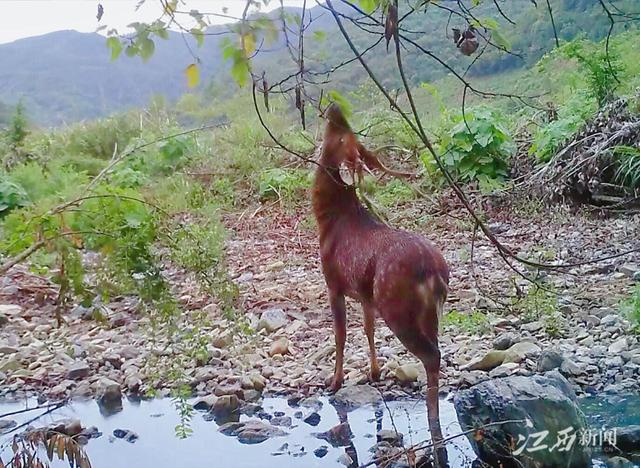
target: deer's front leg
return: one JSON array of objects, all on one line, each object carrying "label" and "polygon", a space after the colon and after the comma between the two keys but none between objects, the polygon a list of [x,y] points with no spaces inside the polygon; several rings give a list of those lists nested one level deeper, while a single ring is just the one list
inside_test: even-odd
[{"label": "deer's front leg", "polygon": [[330,301],[330,305],[333,316],[334,333],[336,348],[336,360],[333,380],[331,386],[331,390],[335,392],[341,388],[343,381],[343,369],[344,349],[346,338],[346,308],[344,295],[329,290]]}]

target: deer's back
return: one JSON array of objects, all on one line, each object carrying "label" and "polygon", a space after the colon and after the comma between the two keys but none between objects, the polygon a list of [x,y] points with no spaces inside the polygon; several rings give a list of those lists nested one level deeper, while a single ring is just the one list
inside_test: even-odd
[{"label": "deer's back", "polygon": [[324,274],[329,288],[359,300],[377,303],[384,301],[394,301],[414,295],[416,286],[435,274],[447,284],[449,274],[446,262],[436,247],[420,235],[391,228],[377,222],[353,224],[347,222],[343,225],[337,224],[321,243],[321,257]]}]

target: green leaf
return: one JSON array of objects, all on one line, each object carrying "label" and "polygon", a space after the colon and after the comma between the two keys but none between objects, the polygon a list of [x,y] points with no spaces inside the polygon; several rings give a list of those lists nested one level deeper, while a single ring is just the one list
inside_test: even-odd
[{"label": "green leaf", "polygon": [[185,70],[185,74],[187,78],[187,84],[189,88],[193,88],[198,85],[200,80],[200,76],[199,69],[197,64],[193,63],[188,66]]},{"label": "green leaf", "polygon": [[231,74],[234,79],[240,87],[243,87],[247,82],[249,74],[248,63],[244,57],[235,61],[231,69]]},{"label": "green leaf", "polygon": [[109,37],[106,42],[107,46],[111,51],[111,60],[113,61],[117,59],[121,53],[122,51],[122,44],[119,38],[117,37]]},{"label": "green leaf", "polygon": [[349,100],[337,91],[332,89],[323,100],[324,101],[323,105],[327,106],[331,103],[336,103],[340,108],[345,118],[349,119],[352,114],[352,105]]},{"label": "green leaf", "polygon": [[125,50],[125,54],[129,57],[133,57],[138,54],[139,50],[138,47],[132,44],[132,45],[127,46]]},{"label": "green leaf", "polygon": [[497,29],[492,31],[491,36],[492,39],[495,44],[507,50],[510,50],[512,46],[511,45],[510,41],[506,38],[505,38]]},{"label": "green leaf", "polygon": [[155,44],[152,39],[144,38],[139,41],[140,55],[142,57],[143,61],[147,62],[153,54],[155,50]]},{"label": "green leaf", "polygon": [[362,9],[363,10],[367,13],[369,14],[373,12],[377,7],[379,3],[379,0],[359,0],[359,4]]},{"label": "green leaf", "polygon": [[204,35],[202,31],[200,29],[196,28],[191,28],[190,32],[195,39],[199,48],[204,44]]},{"label": "green leaf", "polygon": [[327,36],[325,31],[322,31],[318,30],[313,33],[313,39],[319,42],[321,42],[325,41],[326,37]]}]

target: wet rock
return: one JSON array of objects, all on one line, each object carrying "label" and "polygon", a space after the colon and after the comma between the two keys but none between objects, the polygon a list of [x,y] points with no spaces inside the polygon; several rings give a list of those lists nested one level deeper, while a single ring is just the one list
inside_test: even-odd
[{"label": "wet rock", "polygon": [[313,412],[303,419],[304,422],[310,425],[315,427],[319,424],[321,420],[321,416],[317,412]]},{"label": "wet rock", "polygon": [[255,402],[260,400],[262,396],[261,392],[258,391],[253,389],[248,389],[250,390],[244,390],[242,399],[245,401],[250,402]]},{"label": "wet rock", "polygon": [[76,419],[64,419],[59,421],[54,422],[50,427],[52,431],[61,433],[70,436],[75,436],[81,433],[83,429],[80,420]]},{"label": "wet rock", "polygon": [[233,414],[238,412],[240,406],[240,402],[239,398],[235,395],[222,395],[215,401],[211,411],[216,418],[224,418],[228,417]]},{"label": "wet rock", "polygon": [[618,456],[610,458],[606,460],[606,466],[609,468],[636,468],[636,465],[626,458]]},{"label": "wet rock", "polygon": [[9,419],[0,419],[0,434],[2,434],[18,425],[15,420]]},{"label": "wet rock", "polygon": [[506,350],[518,341],[518,337],[515,333],[511,332],[503,332],[496,337],[493,342],[493,348],[497,350]]},{"label": "wet rock", "polygon": [[[568,381],[558,371],[552,371],[542,375],[535,375],[530,377],[516,376],[486,381],[466,390],[460,391],[454,398],[454,404],[459,422],[463,431],[482,428],[482,437],[477,437],[474,431],[467,436],[474,450],[480,459],[493,466],[501,465],[507,467],[517,466],[532,467],[537,465],[548,466],[591,467],[591,457],[588,447],[574,443],[568,451],[553,450],[523,451],[518,455],[513,454],[514,448],[512,442],[541,431],[548,431],[554,440],[558,437],[558,433],[570,426],[577,433],[586,428],[586,422],[576,403],[576,397]],[[486,424],[505,420],[529,420],[531,424],[518,424],[487,426]]]},{"label": "wet rock", "polygon": [[115,429],[113,432],[113,436],[118,439],[122,439],[130,443],[134,443],[139,437],[138,434],[130,430],[126,429]]},{"label": "wet rock", "polygon": [[382,398],[381,393],[373,387],[365,384],[366,385],[355,385],[344,387],[334,394],[330,399],[331,404],[342,409],[349,411],[368,405],[373,405],[381,402]]},{"label": "wet rock", "polygon": [[628,345],[627,338],[623,337],[614,342],[609,346],[608,351],[609,353],[614,354],[618,354],[628,349]]},{"label": "wet rock", "polygon": [[614,447],[607,443],[603,444],[603,448],[606,453],[611,453],[618,454],[622,453],[631,454],[636,452],[640,452],[640,425],[630,425],[632,426],[620,427],[615,428],[616,440],[616,446]]},{"label": "wet rock", "polygon": [[377,442],[387,442],[392,446],[401,447],[403,443],[403,434],[392,430],[379,430],[376,436]]},{"label": "wet rock", "polygon": [[345,466],[349,467],[354,463],[353,460],[349,454],[345,453],[343,453],[336,461],[341,464]]},{"label": "wet rock", "polygon": [[282,309],[276,308],[272,308],[264,311],[261,315],[257,325],[257,331],[264,329],[269,333],[271,333],[277,330],[287,324],[288,320],[286,313]]},{"label": "wet rock", "polygon": [[70,365],[67,370],[66,375],[67,379],[76,380],[83,379],[89,376],[90,371],[90,367],[86,362],[82,361],[77,361]]},{"label": "wet rock", "polygon": [[553,349],[551,349],[542,351],[537,363],[537,372],[546,372],[557,368],[561,366],[563,362],[564,358],[558,351]]},{"label": "wet rock", "polygon": [[196,400],[193,405],[193,409],[200,411],[208,411],[212,409],[217,399],[216,395],[206,395],[208,396],[201,397]]},{"label": "wet rock", "polygon": [[320,433],[313,434],[316,438],[321,439],[326,441],[334,447],[342,447],[350,445],[353,434],[350,427],[348,423],[344,422],[333,427],[327,431]]},{"label": "wet rock", "polygon": [[102,404],[109,404],[109,405],[118,403],[121,405],[122,396],[120,384],[110,379],[106,378],[102,378],[99,382],[96,394],[98,401]]},{"label": "wet rock", "polygon": [[399,382],[403,384],[406,384],[417,381],[419,374],[419,366],[414,363],[409,364],[405,364],[399,367],[395,371],[395,375]]},{"label": "wet rock", "polygon": [[291,417],[287,416],[279,416],[277,417],[273,417],[270,422],[272,425],[277,426],[287,427],[288,428],[292,426],[292,421]]},{"label": "wet rock", "polygon": [[315,411],[319,411],[323,408],[323,403],[318,399],[313,397],[309,397],[301,400],[300,400],[298,404],[303,407],[312,409]]},{"label": "wet rock", "polygon": [[288,435],[288,433],[277,427],[259,420],[249,420],[242,422],[235,422],[224,424],[217,430],[225,435],[237,437],[239,442],[246,444],[257,444],[274,437],[279,437]]},{"label": "wet rock", "polygon": [[314,455],[318,458],[322,458],[327,455],[328,451],[328,447],[324,445],[321,446],[314,450]]}]

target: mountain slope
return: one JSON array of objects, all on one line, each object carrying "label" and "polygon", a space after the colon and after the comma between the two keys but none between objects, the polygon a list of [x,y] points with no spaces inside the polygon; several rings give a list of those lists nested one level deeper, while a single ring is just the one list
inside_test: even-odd
[{"label": "mountain slope", "polygon": [[[194,60],[180,35],[171,32],[169,40],[156,40],[156,52],[146,64],[138,57],[131,58],[123,56],[111,63],[104,36],[73,31],[60,31],[42,36],[23,39],[0,46],[0,101],[12,106],[21,98],[32,120],[45,125],[56,125],[81,119],[93,118],[147,104],[152,96],[161,95],[171,100],[187,91],[183,69]],[[501,1],[503,12],[517,24],[511,25],[497,14],[491,1],[473,11],[477,18],[497,18],[501,30],[521,57],[490,50],[475,63],[471,73],[486,75],[533,64],[540,56],[554,46],[553,32],[546,8],[535,8],[530,0]],[[447,12],[434,6],[428,6],[425,13],[412,15],[403,26],[417,32],[408,35],[422,46],[437,54],[453,70],[463,72],[473,59],[461,55],[452,43],[450,27],[465,27],[457,17],[450,18]],[[308,11],[317,20],[310,29],[305,48],[307,69],[320,73],[353,56],[335,26],[331,14],[318,5]],[[582,33],[595,40],[606,36],[608,22],[598,0],[552,0],[559,37],[568,40]],[[222,84],[231,96],[237,89],[226,72],[227,66],[221,58],[220,42],[225,36],[209,35],[202,48],[197,48],[192,39],[185,38],[202,61],[201,74],[204,83],[212,81]],[[406,74],[413,85],[434,80],[448,73],[442,66],[408,44],[403,50]],[[269,47],[270,51],[257,57],[254,68],[256,72],[266,71],[269,83],[273,83],[290,74],[295,68],[281,38]],[[383,41],[365,57],[389,88],[400,87],[394,53],[387,53]],[[347,90],[356,88],[366,77],[360,66],[354,63],[332,75],[332,83],[324,87]],[[346,24],[360,51],[375,41],[375,37]],[[634,0],[615,0],[616,6],[633,10]],[[311,32],[318,29],[326,31],[325,41],[314,41]],[[289,14],[296,14],[300,9],[287,8]],[[212,32],[225,30],[226,26],[216,26]],[[340,9],[354,13],[347,6],[340,4]]]}]

